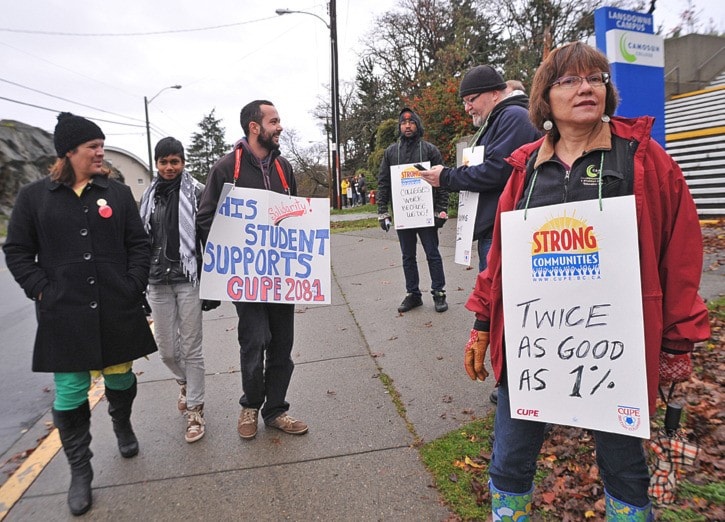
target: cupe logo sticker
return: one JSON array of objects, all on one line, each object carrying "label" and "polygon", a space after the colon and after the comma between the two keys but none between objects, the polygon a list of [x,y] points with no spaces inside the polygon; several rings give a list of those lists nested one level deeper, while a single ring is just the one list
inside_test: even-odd
[{"label": "cupe logo sticker", "polygon": [[635,431],[639,428],[641,421],[640,409],[637,408],[619,405],[617,408],[618,419],[621,426],[630,431]]},{"label": "cupe logo sticker", "polygon": [[531,240],[531,265],[533,281],[537,282],[575,280],[588,280],[601,279],[599,243],[594,227],[579,219],[564,215],[549,220],[533,233]]}]

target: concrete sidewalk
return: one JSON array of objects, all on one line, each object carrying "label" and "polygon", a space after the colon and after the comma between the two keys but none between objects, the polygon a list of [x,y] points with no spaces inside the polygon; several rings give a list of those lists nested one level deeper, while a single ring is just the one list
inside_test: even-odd
[{"label": "concrete sidewalk", "polygon": [[[255,440],[241,440],[236,431],[241,390],[235,312],[230,302],[204,315],[204,342],[206,362],[206,437],[191,445],[183,441],[184,421],[175,408],[178,387],[156,355],[135,365],[140,387],[132,420],[142,448],[138,457],[126,460],[119,456],[104,399],[94,408],[92,418],[94,482],[94,507],[83,518],[106,521],[173,520],[445,520],[452,514],[444,507],[413,442],[432,440],[488,412],[492,378],[481,384],[470,381],[462,368],[462,351],[474,318],[463,306],[474,283],[476,272],[453,263],[455,220],[441,229],[441,250],[446,271],[449,311],[439,315],[434,311],[424,253],[419,249],[424,306],[402,315],[395,310],[405,294],[397,235],[376,229],[332,235],[333,305],[297,308],[294,356],[296,367],[289,392],[290,414],[309,423],[309,434],[297,437],[261,427]],[[74,520],[65,504],[70,470],[60,450],[10,510],[5,520]],[[721,270],[705,272],[702,294],[709,298],[725,294],[725,273]],[[406,411],[399,412],[378,376],[389,375]],[[36,436],[47,416],[27,436]]]},{"label": "concrete sidewalk", "polygon": [[[413,444],[417,437],[427,442],[486,412],[492,381],[481,385],[469,380],[462,368],[462,349],[472,323],[471,314],[462,307],[475,280],[475,271],[453,264],[455,222],[442,229],[441,247],[448,279],[449,312],[436,314],[428,289],[430,280],[424,260],[420,268],[425,305],[401,316],[396,309],[405,294],[397,235],[376,229],[332,235],[333,305],[297,308],[294,359],[296,366],[288,396],[292,415],[307,421],[311,429],[306,436],[294,436],[261,427],[255,440],[241,440],[236,430],[241,392],[235,310],[229,302],[204,316],[204,338],[207,378],[206,404],[207,434],[202,440],[188,445],[183,439],[184,421],[175,408],[178,387],[156,355],[135,365],[140,384],[132,420],[142,449],[134,459],[122,459],[118,452],[104,398],[92,411],[94,506],[84,517],[93,520],[444,520],[449,516]],[[5,520],[72,520],[65,501],[70,471],[60,450],[10,510]],[[399,413],[378,375],[389,375],[407,410]],[[49,416],[38,423],[40,430]]]}]

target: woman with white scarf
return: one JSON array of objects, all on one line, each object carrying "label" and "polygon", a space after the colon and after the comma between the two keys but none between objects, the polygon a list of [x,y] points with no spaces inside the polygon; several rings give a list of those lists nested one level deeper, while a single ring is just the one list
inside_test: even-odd
[{"label": "woman with white scarf", "polygon": [[177,408],[186,418],[185,440],[190,443],[199,440],[205,435],[204,409],[205,371],[202,349],[202,307],[199,299],[198,272],[199,260],[196,244],[195,221],[199,198],[204,186],[184,170],[185,158],[183,144],[172,136],[160,139],[155,148],[155,160],[158,174],[144,194],[141,203],[141,215],[152,245],[148,298],[154,322],[154,334],[162,360],[171,371],[180,387]]}]

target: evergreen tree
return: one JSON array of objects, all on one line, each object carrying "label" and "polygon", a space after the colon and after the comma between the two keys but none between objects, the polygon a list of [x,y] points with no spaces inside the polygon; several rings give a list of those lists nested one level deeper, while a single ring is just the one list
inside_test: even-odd
[{"label": "evergreen tree", "polygon": [[229,147],[224,140],[225,130],[221,125],[221,120],[216,119],[215,114],[215,108],[207,116],[206,114],[198,125],[200,132],[193,133],[191,137],[191,145],[187,148],[186,155],[186,168],[198,181],[205,182],[211,167],[228,151]]}]

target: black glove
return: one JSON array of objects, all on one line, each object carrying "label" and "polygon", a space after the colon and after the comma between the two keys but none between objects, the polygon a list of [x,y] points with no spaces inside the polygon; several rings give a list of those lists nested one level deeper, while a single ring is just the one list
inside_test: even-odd
[{"label": "black glove", "polygon": [[380,226],[383,231],[388,232],[391,226],[391,218],[389,214],[387,213],[381,213],[383,214],[378,214],[378,218]]},{"label": "black glove", "polygon": [[441,228],[446,222],[448,218],[447,214],[445,211],[441,211],[439,214],[434,217],[434,221],[436,228]]},{"label": "black glove", "polygon": [[203,299],[201,307],[202,307],[202,311],[210,311],[220,306],[222,302],[215,300],[209,300]]}]

